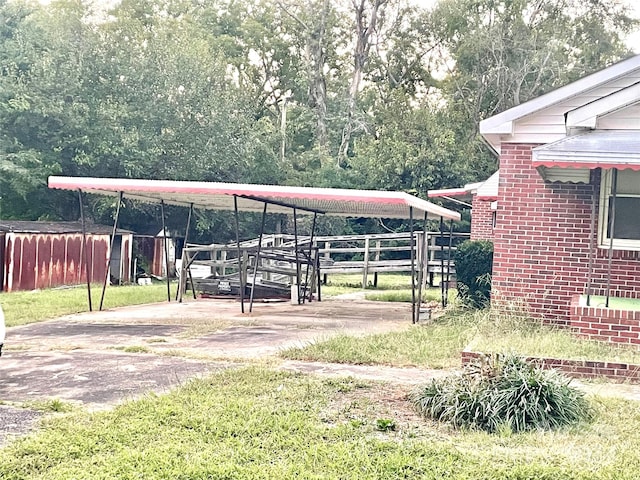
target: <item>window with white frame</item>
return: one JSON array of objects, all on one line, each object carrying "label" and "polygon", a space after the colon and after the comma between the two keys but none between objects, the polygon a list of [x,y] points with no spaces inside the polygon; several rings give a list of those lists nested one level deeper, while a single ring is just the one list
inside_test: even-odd
[{"label": "window with white frame", "polygon": [[[603,170],[601,183],[600,202],[599,242],[602,247],[609,247],[613,235],[613,247],[619,249],[640,250],[640,171],[626,170],[617,170],[617,178],[614,170]],[[615,184],[615,214],[614,209],[613,194]]]}]

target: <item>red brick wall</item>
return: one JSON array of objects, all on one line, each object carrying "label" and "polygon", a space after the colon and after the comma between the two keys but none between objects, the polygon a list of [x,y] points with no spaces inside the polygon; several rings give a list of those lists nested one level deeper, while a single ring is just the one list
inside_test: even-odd
[{"label": "red brick wall", "polygon": [[471,224],[471,240],[493,240],[493,212],[491,209],[491,202],[489,201],[479,200],[475,194],[472,201]]},{"label": "red brick wall", "polygon": [[[537,145],[523,144],[503,144],[501,148],[497,220],[494,232],[494,251],[492,296],[495,300],[513,302],[526,308],[532,315],[558,324],[569,324],[569,308],[572,296],[585,293],[587,281],[592,189],[599,193],[599,179],[595,179],[596,185],[545,182],[531,163],[531,149]],[[637,252],[616,252],[612,264],[612,288],[615,295],[640,296],[640,258]],[[598,250],[594,264],[593,287],[601,290],[606,286],[607,250]]]},{"label": "red brick wall", "polygon": [[[583,360],[575,360],[552,358],[526,357],[526,360],[545,369],[553,369],[561,371],[571,377],[578,378],[595,378],[604,377],[621,382],[640,383],[640,365],[618,362]],[[476,363],[479,358],[488,355],[483,353],[465,350],[461,356],[461,362],[463,366]]]},{"label": "red brick wall", "polygon": [[575,333],[581,336],[592,340],[629,345],[640,345],[640,311],[634,310],[623,310],[608,308],[601,306],[586,306],[581,304],[579,296],[573,296],[570,308],[570,324]]}]

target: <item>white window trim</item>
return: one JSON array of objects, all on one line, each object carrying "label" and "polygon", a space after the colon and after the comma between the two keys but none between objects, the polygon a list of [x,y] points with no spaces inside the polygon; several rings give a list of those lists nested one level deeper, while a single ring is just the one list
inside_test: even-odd
[{"label": "white window trim", "polygon": [[[612,185],[613,169],[604,170],[603,168],[600,187],[599,213],[598,220],[598,247],[604,249],[610,249],[611,240],[607,235],[608,216],[609,208],[609,193]],[[615,250],[640,251],[640,240],[618,239],[614,239],[612,248]],[[618,194],[617,197],[640,197],[640,194]],[[623,171],[618,170],[618,176],[624,175]]]}]

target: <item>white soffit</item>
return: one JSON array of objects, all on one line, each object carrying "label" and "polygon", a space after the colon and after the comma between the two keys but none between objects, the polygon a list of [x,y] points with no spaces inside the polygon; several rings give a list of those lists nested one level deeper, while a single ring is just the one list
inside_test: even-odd
[{"label": "white soffit", "polygon": [[551,167],[541,166],[537,168],[539,173],[544,180],[548,182],[575,183],[581,183],[588,184],[590,181],[590,169],[584,168],[573,168]]}]

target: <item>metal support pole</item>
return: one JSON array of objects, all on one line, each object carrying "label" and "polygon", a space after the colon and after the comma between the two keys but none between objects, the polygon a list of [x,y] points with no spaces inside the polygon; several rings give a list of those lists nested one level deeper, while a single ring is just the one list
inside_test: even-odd
[{"label": "metal support pole", "polygon": [[445,307],[448,302],[448,297],[450,277],[451,261],[452,250],[453,244],[452,246],[453,232],[453,220],[450,220],[448,252],[447,265],[446,283],[445,288]]},{"label": "metal support pole", "polygon": [[238,263],[238,270],[240,289],[241,313],[245,313],[244,310],[244,288],[243,275],[242,254],[240,245],[239,234],[239,217],[238,210],[237,195],[234,195],[234,211],[235,223],[236,235]]},{"label": "metal support pole", "polygon": [[300,264],[298,254],[298,243],[297,220],[297,210],[294,206],[293,210],[294,226],[294,243],[296,266],[296,273],[297,295],[297,302],[299,305],[301,300],[300,297],[300,293],[301,273]]},{"label": "metal support pole", "polygon": [[84,263],[86,274],[87,291],[89,311],[92,311],[91,280],[89,274],[88,254],[86,246],[86,223],[84,214],[83,199],[82,192],[79,188],[78,192],[80,213],[82,229],[82,237],[81,256]]},{"label": "metal support pole", "polygon": [[317,277],[317,286],[318,302],[322,301],[321,300],[321,275],[322,277],[320,266],[320,260],[319,247],[316,251],[315,265]]},{"label": "metal support pole", "polygon": [[100,301],[99,310],[102,311],[104,299],[107,283],[109,279],[111,262],[111,258],[113,251],[119,216],[121,204],[123,199],[123,193],[124,192],[120,191],[118,197],[118,201],[116,213],[111,237],[110,242],[109,255],[107,261],[106,271],[102,289],[101,297]]},{"label": "metal support pole", "polygon": [[590,227],[589,254],[588,259],[588,266],[587,293],[586,305],[590,307],[591,287],[593,272],[594,256],[595,245],[594,247],[595,237],[596,200],[596,186],[592,182],[591,210]]},{"label": "metal support pole", "polygon": [[[185,257],[186,256],[182,255],[183,260],[181,266],[181,272],[179,284],[178,288],[176,292],[176,300],[181,303],[183,299],[183,292],[186,288],[186,279],[185,274],[190,276],[192,287],[193,285],[193,281],[191,277],[190,270],[185,262]],[[187,220],[187,224],[185,230],[183,249],[187,247],[190,227],[193,212],[194,204],[190,203],[188,216]]]},{"label": "metal support pole", "polygon": [[417,323],[417,318],[416,299],[415,276],[415,251],[414,226],[413,221],[414,223],[413,207],[410,207],[409,210],[410,234],[410,246],[411,268],[412,297],[412,323]]},{"label": "metal support pole", "polygon": [[426,243],[427,229],[426,231],[427,223],[427,211],[424,214],[423,228],[423,232],[421,244],[420,248],[421,252],[420,260],[420,268],[418,273],[419,277],[418,294],[418,308],[417,321],[419,321],[420,313],[420,308],[422,304],[422,292],[424,280],[424,273],[426,262],[426,249],[425,247]]},{"label": "metal support pole", "polygon": [[615,167],[612,172],[612,180],[611,197],[609,213],[610,227],[609,235],[610,239],[608,257],[607,274],[606,297],[605,307],[609,308],[611,277],[611,272],[613,249],[615,226],[616,203],[617,191],[617,177],[618,171]]},{"label": "metal support pole", "polygon": [[303,297],[303,303],[305,302],[307,294],[307,287],[309,279],[309,270],[312,264],[315,269],[315,262],[312,263],[312,251],[317,217],[317,213],[314,212],[311,231],[310,233],[307,266],[305,274],[305,283],[303,291],[304,292]]},{"label": "metal support pole", "polygon": [[264,205],[260,232],[255,259],[252,284],[251,289],[250,295],[249,312],[252,312],[252,308],[253,304],[255,286],[257,275],[258,266],[260,259],[261,248],[266,218],[267,207],[267,203],[265,201]]},{"label": "metal support pole", "polygon": [[441,267],[441,276],[440,280],[441,294],[441,298],[442,308],[446,307],[445,296],[445,291],[444,268],[444,220],[442,216],[440,218],[440,235]]},{"label": "metal support pole", "polygon": [[166,231],[165,218],[164,203],[163,199],[160,203],[161,209],[163,240],[163,244],[165,265],[166,281],[167,297],[167,301],[169,302],[171,301],[170,288],[169,267],[168,252],[168,247]]}]

